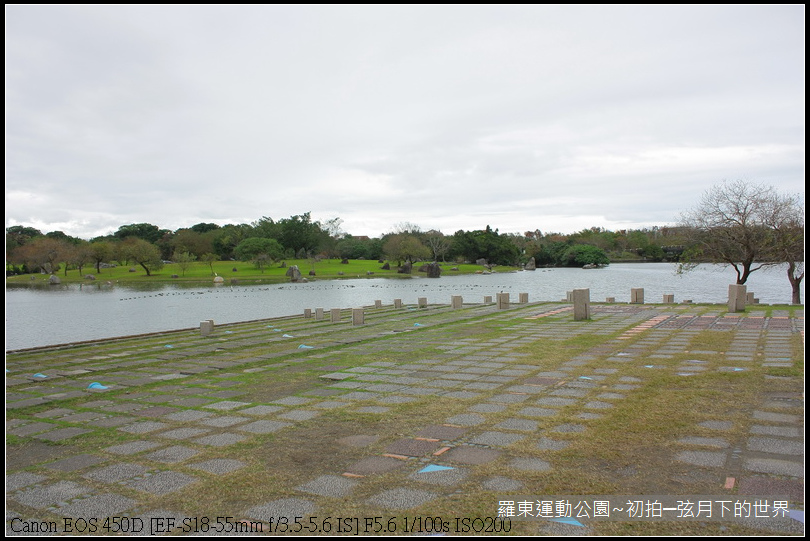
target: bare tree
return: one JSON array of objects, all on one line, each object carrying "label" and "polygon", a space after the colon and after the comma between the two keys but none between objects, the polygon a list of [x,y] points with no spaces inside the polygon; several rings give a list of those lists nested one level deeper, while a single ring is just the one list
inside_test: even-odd
[{"label": "bare tree", "polygon": [[439,231],[435,230],[431,230],[426,233],[426,242],[433,255],[434,261],[438,261],[440,257],[443,262],[451,246],[451,240]]},{"label": "bare tree", "polygon": [[[724,182],[707,190],[696,207],[682,215],[681,224],[686,230],[691,247],[681,265],[682,270],[688,270],[690,266],[701,261],[728,264],[735,270],[738,284],[745,284],[751,273],[766,266],[786,263],[790,259],[796,260],[799,245],[795,231],[795,217],[789,220],[787,216],[793,216],[796,205],[796,197],[781,195],[772,187],[740,180],[732,182]],[[801,260],[803,260],[803,232],[801,238]],[[800,214],[803,228],[803,210]]]},{"label": "bare tree", "polygon": [[801,283],[804,277],[804,197],[797,195],[789,195],[780,198],[779,203],[774,209],[769,225],[775,231],[774,244],[777,255],[781,261],[787,264],[787,274],[792,290],[792,304],[801,304]]}]

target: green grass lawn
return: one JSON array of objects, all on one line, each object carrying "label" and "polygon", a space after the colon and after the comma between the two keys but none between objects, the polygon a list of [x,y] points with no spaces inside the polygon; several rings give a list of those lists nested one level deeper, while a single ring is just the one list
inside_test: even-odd
[{"label": "green grass lawn", "polygon": [[[159,270],[151,272],[149,277],[140,265],[120,266],[113,268],[104,268],[97,274],[94,267],[83,267],[81,274],[77,269],[68,270],[66,276],[63,270],[56,274],[63,283],[86,283],[90,281],[85,276],[92,273],[98,281],[127,282],[167,282],[212,283],[215,273],[229,282],[235,280],[246,283],[273,283],[290,281],[285,272],[293,265],[297,265],[303,276],[308,279],[325,279],[382,277],[402,277],[407,275],[397,273],[397,266],[391,262],[391,270],[382,270],[382,264],[375,260],[350,260],[345,265],[338,259],[327,259],[315,262],[303,258],[302,260],[285,260],[286,266],[282,267],[282,262],[271,264],[260,270],[252,262],[230,261],[216,261],[210,267],[207,263],[198,262],[192,263],[184,272],[177,263],[166,264]],[[442,275],[467,274],[483,271],[482,266],[473,264],[442,263]],[[7,277],[7,283],[28,283],[33,279],[42,281],[48,279],[48,275],[34,274]],[[517,269],[517,267],[496,267],[495,272],[509,272]],[[412,275],[426,275],[417,271],[421,264],[414,264]],[[316,276],[309,276],[310,271],[314,271]]]}]

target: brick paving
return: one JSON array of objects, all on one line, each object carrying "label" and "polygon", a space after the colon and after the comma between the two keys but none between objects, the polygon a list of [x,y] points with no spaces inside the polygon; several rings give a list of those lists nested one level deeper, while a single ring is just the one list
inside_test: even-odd
[{"label": "brick paving", "polygon": [[[493,500],[513,492],[541,495],[543,475],[555,475],[559,456],[590,435],[601,420],[641,394],[659,373],[696,379],[758,371],[762,379],[762,393],[722,418],[704,419],[666,443],[661,452],[668,453],[679,481],[712,479],[729,494],[787,495],[803,510],[804,462],[803,379],[778,372],[803,367],[803,310],[766,317],[764,308],[750,314],[728,314],[718,307],[593,304],[591,321],[574,321],[569,307],[537,302],[501,310],[488,304],[453,311],[446,307],[367,310],[364,326],[298,317],[230,325],[206,338],[189,332],[7,354],[7,431],[13,456],[24,455],[27,446],[66,444],[61,455],[29,453],[24,461],[7,460],[7,534],[13,521],[46,521],[69,516],[198,517],[197,494],[222,494],[222,511],[238,519],[263,520],[333,513],[337,501],[352,500],[348,507],[367,514],[425,513],[467,491],[488,491]],[[599,343],[552,366],[532,353],[532,346],[583,336],[599,336]],[[285,463],[298,469],[277,472],[265,448],[297,450]],[[703,332],[729,337],[728,347],[721,351],[702,344]],[[294,389],[285,389],[284,370],[313,372]],[[252,487],[239,494],[240,481],[250,487],[250,475],[274,476],[266,491]],[[356,433],[335,431],[346,416],[359,422]],[[107,390],[88,390],[91,382],[102,382]],[[592,524],[582,531],[599,534]],[[535,533],[551,531],[542,523]],[[487,335],[496,327],[502,336]],[[318,438],[319,431],[334,438]]]}]

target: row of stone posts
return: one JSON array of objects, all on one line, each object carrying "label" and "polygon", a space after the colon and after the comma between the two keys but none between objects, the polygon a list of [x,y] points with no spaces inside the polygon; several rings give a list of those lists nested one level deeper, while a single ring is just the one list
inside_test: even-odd
[{"label": "row of stone posts", "polygon": [[[760,300],[754,297],[754,293],[746,291],[746,286],[741,284],[730,284],[728,294],[728,312],[739,312],[744,311],[746,304],[758,304]],[[574,304],[574,320],[585,320],[590,318],[590,289],[575,289],[566,293],[566,301]],[[509,293],[496,293],[496,304],[498,309],[508,309],[510,304]],[[644,304],[644,288],[632,288],[630,304]],[[364,308],[352,308],[352,325],[364,325]],[[210,320],[200,321],[200,332],[203,337],[209,336],[214,331],[214,321]],[[450,304],[452,309],[461,309],[463,305],[463,298],[459,295],[453,295]],[[335,308],[330,310],[330,316],[331,322],[336,323],[341,321],[341,309]],[[316,308],[314,314],[315,320],[324,320],[324,308]],[[674,304],[674,294],[663,294],[663,304]],[[418,308],[427,308],[427,297],[419,297],[418,302]],[[519,293],[519,303],[528,304],[528,293]],[[402,299],[394,299],[393,304],[395,308],[399,309],[403,306]],[[304,318],[312,318],[314,312],[310,309],[304,309]],[[492,304],[492,296],[484,296],[484,304]],[[374,308],[382,308],[382,300],[376,300]],[[611,303],[615,302],[615,297],[607,297],[606,302]],[[692,301],[683,301],[689,303]]]}]

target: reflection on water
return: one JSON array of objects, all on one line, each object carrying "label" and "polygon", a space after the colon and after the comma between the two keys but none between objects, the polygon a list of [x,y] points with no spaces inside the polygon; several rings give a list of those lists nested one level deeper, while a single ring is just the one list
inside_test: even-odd
[{"label": "reflection on water", "polygon": [[[674,294],[676,303],[689,298],[694,302],[725,304],[729,286],[736,279],[732,269],[703,264],[687,275],[675,275],[673,264],[615,264],[603,269],[538,269],[534,271],[453,276],[431,279],[416,275],[411,279],[351,279],[315,281],[303,284],[228,285],[204,287],[175,284],[142,284],[123,286],[105,283],[48,285],[40,280],[27,284],[6,284],[6,350],[169,330],[198,327],[200,321],[212,319],[219,324],[299,314],[306,308],[345,308],[372,305],[376,299],[388,304],[399,298],[406,304],[416,304],[418,297],[427,297],[429,303],[449,304],[451,295],[461,295],[465,303],[482,302],[484,297],[507,291],[516,301],[519,293],[528,293],[530,301],[558,301],[565,298],[567,291],[577,288],[590,288],[591,301],[598,302],[614,296],[617,302],[629,302],[631,288],[644,288],[646,303],[661,303],[664,294]],[[763,304],[790,303],[791,291],[784,266],[755,271],[747,283],[748,288]]]}]

